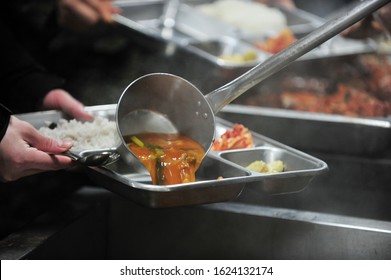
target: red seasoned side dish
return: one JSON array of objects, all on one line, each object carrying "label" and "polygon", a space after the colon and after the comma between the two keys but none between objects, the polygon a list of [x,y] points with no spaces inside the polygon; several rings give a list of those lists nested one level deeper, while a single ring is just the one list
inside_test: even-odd
[{"label": "red seasoned side dish", "polygon": [[266,52],[274,54],[284,49],[296,41],[297,39],[289,28],[284,28],[280,33],[275,36],[269,38],[264,41],[255,43],[255,46],[260,49]]},{"label": "red seasoned side dish", "polygon": [[343,84],[339,84],[336,92],[325,96],[319,96],[311,92],[290,92],[286,91],[281,94],[281,101],[284,108],[292,109],[302,111],[317,112],[322,113],[346,115],[346,116],[365,117],[387,116],[391,111],[390,102],[384,102],[364,92],[352,87]]},{"label": "red seasoned side dish", "polygon": [[221,135],[220,139],[216,139],[213,144],[211,150],[218,151],[235,149],[250,148],[254,146],[253,141],[252,135],[246,127],[241,124],[234,124],[233,128],[228,130],[223,134]]},{"label": "red seasoned side dish", "polygon": [[254,94],[248,95],[238,102],[247,105],[279,108],[322,113],[359,117],[385,117],[391,115],[391,65],[386,56],[378,55],[363,55],[358,57],[354,63],[331,64],[329,68],[318,71],[308,67],[308,73],[298,74],[294,72],[288,73],[284,76],[276,81],[274,86],[263,88]]}]

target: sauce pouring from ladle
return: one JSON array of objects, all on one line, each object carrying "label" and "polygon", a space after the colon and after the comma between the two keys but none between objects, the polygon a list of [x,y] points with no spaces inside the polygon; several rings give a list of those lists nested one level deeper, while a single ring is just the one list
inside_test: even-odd
[{"label": "sauce pouring from ladle", "polygon": [[136,158],[127,147],[125,137],[129,135],[146,132],[167,133],[179,133],[191,138],[201,144],[207,153],[211,147],[215,136],[215,120],[214,115],[224,107],[245,92],[280,70],[295,60],[365,17],[369,15],[389,2],[391,0],[367,0],[360,3],[342,15],[327,22],[306,36],[298,40],[290,46],[257,65],[242,75],[223,86],[209,93],[204,95],[193,85],[185,79],[171,74],[161,73],[149,74],[139,78],[130,84],[122,94],[118,103],[116,114],[117,127],[122,139],[123,144],[119,149],[121,156],[130,163],[137,164]]}]

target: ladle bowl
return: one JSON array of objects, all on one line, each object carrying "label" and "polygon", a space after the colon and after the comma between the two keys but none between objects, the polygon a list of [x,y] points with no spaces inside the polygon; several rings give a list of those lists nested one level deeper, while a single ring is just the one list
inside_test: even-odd
[{"label": "ladle bowl", "polygon": [[[202,145],[205,150],[208,150],[214,134],[215,125],[214,114],[209,104],[203,95],[196,87],[186,80],[180,77],[171,74],[161,73],[154,73],[140,77],[128,86],[121,97],[117,111],[117,121],[122,137],[144,132],[169,133],[180,133],[186,135],[191,135],[193,139]],[[202,131],[198,130],[202,127]]]},{"label": "ladle bowl", "polygon": [[117,108],[116,119],[119,133],[122,139],[123,144],[119,151],[122,157],[128,162],[142,167],[136,157],[127,146],[127,136],[144,132],[179,133],[191,138],[201,144],[207,153],[211,147],[215,136],[215,120],[214,115],[240,95],[303,55],[388,3],[391,0],[368,0],[360,3],[342,15],[329,21],[295,43],[264,61],[229,83],[205,95],[192,84],[183,78],[171,74],[161,73],[149,74],[139,78],[130,84],[121,95]]},{"label": "ladle bowl", "polygon": [[[122,139],[122,144],[118,149],[122,159],[133,166],[139,171],[145,171],[144,167],[133,154],[126,144],[130,141],[128,136],[144,132],[165,133],[179,133],[189,136],[194,140],[201,144],[205,151],[208,151],[212,142],[214,137],[215,123],[214,113],[203,95],[196,87],[186,80],[175,75],[163,73],[153,73],[141,77],[134,81],[126,88],[121,97],[118,104],[116,114],[116,121],[119,133]],[[202,128],[202,133],[198,133],[201,126]],[[175,105],[180,104],[180,107]]]}]

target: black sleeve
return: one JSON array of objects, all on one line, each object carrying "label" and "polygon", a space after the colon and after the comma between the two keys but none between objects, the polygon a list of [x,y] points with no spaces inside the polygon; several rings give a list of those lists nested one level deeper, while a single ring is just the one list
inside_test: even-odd
[{"label": "black sleeve", "polygon": [[61,78],[46,72],[43,66],[37,63],[31,55],[19,44],[14,35],[0,21],[0,34],[2,34],[2,50],[0,53],[0,78],[1,102],[12,109],[15,113],[25,112],[38,109],[44,96],[52,89],[61,87],[64,82]]},{"label": "black sleeve", "polygon": [[3,138],[7,130],[9,123],[11,112],[9,109],[0,103],[0,143]]}]

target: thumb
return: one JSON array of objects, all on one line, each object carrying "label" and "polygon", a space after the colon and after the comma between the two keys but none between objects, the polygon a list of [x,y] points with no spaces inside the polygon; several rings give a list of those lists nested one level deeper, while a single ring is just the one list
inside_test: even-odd
[{"label": "thumb", "polygon": [[72,147],[72,142],[68,141],[63,141],[43,136],[38,136],[37,141],[33,146],[38,149],[45,152],[56,153],[61,153],[68,150]]},{"label": "thumb", "polygon": [[28,135],[27,139],[25,139],[28,143],[30,145],[41,151],[53,153],[61,153],[68,150],[72,147],[72,142],[71,142],[67,140],[63,141],[47,137],[41,134],[37,131],[33,129],[33,132]]}]

